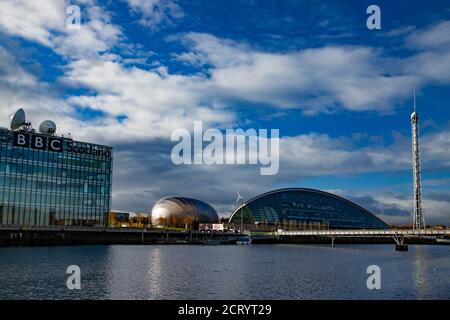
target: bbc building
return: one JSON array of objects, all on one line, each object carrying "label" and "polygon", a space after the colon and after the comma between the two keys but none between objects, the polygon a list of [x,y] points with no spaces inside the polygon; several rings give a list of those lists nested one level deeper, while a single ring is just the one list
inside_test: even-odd
[{"label": "bbc building", "polygon": [[32,130],[28,131],[20,130],[11,131],[0,127],[0,224],[6,226],[16,225],[37,226],[106,226],[111,204],[112,160],[112,147],[105,146],[76,141],[68,138],[36,133]]}]

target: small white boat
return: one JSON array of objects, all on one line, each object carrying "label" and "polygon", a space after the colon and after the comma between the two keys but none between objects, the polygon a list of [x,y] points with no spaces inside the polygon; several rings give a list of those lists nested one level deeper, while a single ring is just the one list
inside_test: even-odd
[{"label": "small white boat", "polygon": [[450,239],[444,238],[437,238],[436,241],[437,243],[441,243],[450,244]]},{"label": "small white boat", "polygon": [[252,243],[251,238],[250,236],[242,236],[244,237],[240,237],[236,240],[236,244],[239,245],[248,245]]}]

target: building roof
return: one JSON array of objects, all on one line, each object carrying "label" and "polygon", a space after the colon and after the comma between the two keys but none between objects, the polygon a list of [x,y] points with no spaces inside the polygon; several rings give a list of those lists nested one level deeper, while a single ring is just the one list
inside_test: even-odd
[{"label": "building roof", "polygon": [[[307,188],[285,188],[275,190],[256,196],[237,208],[231,216],[229,221],[232,222],[236,215],[240,215],[241,209],[246,208],[255,208],[258,202],[266,202],[263,206],[270,206],[270,213],[267,214],[268,220],[270,220],[271,215],[277,215],[279,220],[282,220],[284,215],[281,211],[288,209],[298,212],[314,212],[314,220],[320,220],[317,215],[322,215],[322,220],[339,220],[339,218],[344,219],[345,215],[363,218],[370,223],[366,226],[368,228],[376,226],[386,228],[390,227],[371,212],[355,203],[349,200],[334,194],[319,190]],[[312,204],[313,209],[308,209],[296,207],[293,204],[290,208],[284,203],[268,203],[267,199],[275,195],[285,194],[290,192],[306,195],[320,196],[320,199],[339,207],[338,209],[328,210],[326,206],[324,210],[314,210],[314,206]],[[314,197],[314,200],[310,199],[303,200],[312,202],[317,201],[317,197]],[[297,220],[305,219],[308,220],[303,216]],[[250,215],[254,215],[255,212],[250,211]],[[292,218],[292,213],[290,217]]]},{"label": "building roof", "polygon": [[218,221],[218,215],[216,211],[213,207],[206,203],[202,201],[196,199],[176,196],[170,197],[165,197],[156,202],[152,209],[152,221],[157,223],[157,220],[171,215],[178,216],[183,216],[188,215],[194,219],[201,223],[213,223]]}]

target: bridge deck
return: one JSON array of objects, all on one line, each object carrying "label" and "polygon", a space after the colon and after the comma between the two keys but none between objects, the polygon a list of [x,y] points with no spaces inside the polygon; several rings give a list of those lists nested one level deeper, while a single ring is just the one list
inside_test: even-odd
[{"label": "bridge deck", "polygon": [[308,230],[286,231],[280,231],[276,232],[276,235],[281,236],[331,236],[329,237],[338,236],[344,237],[373,236],[375,237],[380,236],[427,236],[450,235],[450,229],[436,229],[414,230],[396,230],[391,230]]}]

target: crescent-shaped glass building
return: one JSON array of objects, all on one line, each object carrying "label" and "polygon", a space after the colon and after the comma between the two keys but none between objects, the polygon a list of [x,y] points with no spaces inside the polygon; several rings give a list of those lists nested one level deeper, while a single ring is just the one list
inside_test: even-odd
[{"label": "crescent-shaped glass building", "polygon": [[235,210],[230,218],[229,223],[235,224],[256,225],[261,224],[265,225],[288,226],[295,228],[313,228],[346,229],[387,229],[389,226],[369,211],[354,203],[339,196],[326,192],[318,190],[302,188],[288,188],[273,191],[257,196]]},{"label": "crescent-shaped glass building", "polygon": [[153,226],[159,226],[183,228],[197,228],[199,224],[217,223],[219,219],[217,212],[213,207],[206,203],[196,199],[181,197],[166,197],[159,200],[152,208],[152,222]]}]

